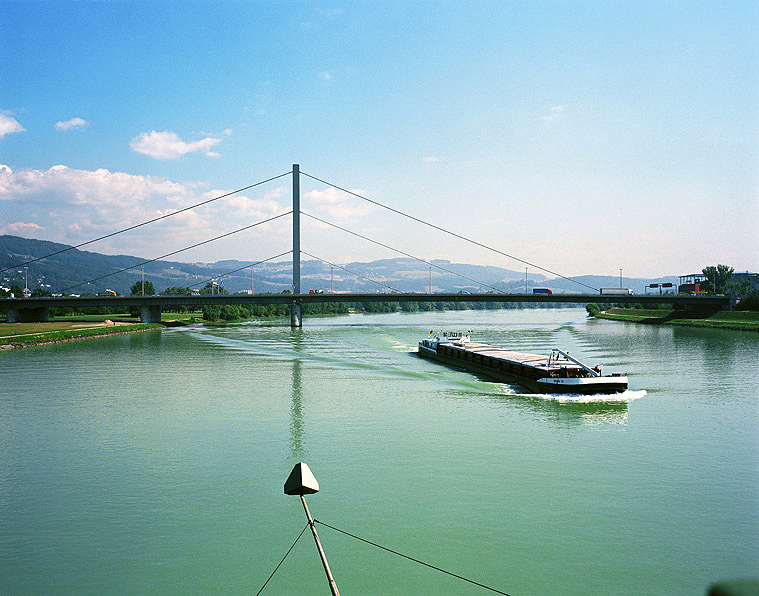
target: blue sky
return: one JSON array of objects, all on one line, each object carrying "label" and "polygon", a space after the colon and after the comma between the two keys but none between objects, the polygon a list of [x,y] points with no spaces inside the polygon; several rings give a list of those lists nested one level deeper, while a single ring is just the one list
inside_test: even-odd
[{"label": "blue sky", "polygon": [[[741,270],[759,270],[759,9],[751,2],[47,2],[3,0],[0,17],[0,232],[75,244],[289,171],[295,162],[307,173],[564,275],[602,274],[646,277],[690,273],[719,261]],[[290,210],[290,179],[285,177],[235,196],[91,246],[89,250],[154,257]],[[524,269],[521,263],[457,240],[307,179],[302,179],[302,210],[417,256]],[[285,218],[175,257],[179,260],[264,259],[289,249],[290,225]],[[308,219],[303,221],[303,249],[333,263],[394,257],[399,255]]]}]

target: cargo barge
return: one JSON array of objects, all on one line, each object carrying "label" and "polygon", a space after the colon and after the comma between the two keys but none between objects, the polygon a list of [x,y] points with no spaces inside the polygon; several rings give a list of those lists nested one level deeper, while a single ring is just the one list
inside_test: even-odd
[{"label": "cargo barge", "polygon": [[628,378],[618,373],[603,376],[602,365],[589,367],[562,350],[555,349],[547,356],[521,353],[490,345],[471,342],[470,336],[459,333],[447,333],[433,337],[431,333],[429,338],[419,342],[418,356],[430,359],[486,376],[498,382],[517,383],[536,393],[560,394],[611,394],[624,392],[628,385]]}]

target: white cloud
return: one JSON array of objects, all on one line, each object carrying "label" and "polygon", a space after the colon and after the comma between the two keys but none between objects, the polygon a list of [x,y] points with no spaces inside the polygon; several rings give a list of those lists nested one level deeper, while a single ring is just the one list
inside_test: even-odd
[{"label": "white cloud", "polygon": [[6,234],[15,235],[20,234],[24,236],[27,236],[37,231],[46,229],[45,228],[35,223],[19,222],[10,223],[3,227],[0,227],[0,234]]},{"label": "white cloud", "polygon": [[78,205],[95,207],[99,209],[124,209],[127,213],[131,206],[142,203],[148,198],[158,195],[165,197],[169,195],[187,195],[192,194],[188,188],[165,179],[147,176],[140,176],[100,169],[93,171],[72,169],[62,165],[56,165],[45,171],[32,169],[23,169],[16,171],[7,166],[0,164],[0,200],[18,201],[28,199],[40,199],[44,196],[50,196],[50,201],[42,201],[62,208]]},{"label": "white cloud", "polygon": [[264,199],[276,199],[286,195],[289,191],[288,187],[280,186],[271,191],[264,195]]},{"label": "white cloud", "polygon": [[327,82],[332,81],[333,77],[332,73],[325,71],[318,73],[319,78]]},{"label": "white cloud", "polygon": [[[240,227],[245,224],[263,220],[286,211],[273,199],[281,195],[276,191],[255,199],[242,194],[236,194],[223,199],[223,209],[232,211],[234,215],[230,225],[234,227]],[[230,193],[230,189],[213,189],[203,194],[201,200],[207,200]],[[222,208],[208,207],[215,211]]]},{"label": "white cloud", "polygon": [[7,134],[22,132],[26,130],[16,119],[8,115],[4,114],[0,111],[0,139]]},{"label": "white cloud", "polygon": [[426,163],[433,163],[439,161],[439,160],[438,156],[431,156],[423,157],[422,160]]},{"label": "white cloud", "polygon": [[564,105],[559,105],[551,108],[549,113],[545,115],[540,116],[540,119],[544,121],[558,121],[564,119],[566,115],[566,109]]},{"label": "white cloud", "polygon": [[55,123],[56,130],[63,131],[68,131],[77,128],[82,128],[88,125],[89,122],[81,118],[76,117],[66,121],[60,121]]},{"label": "white cloud", "polygon": [[[165,178],[135,175],[103,169],[92,171],[75,169],[60,165],[44,170],[11,168],[0,163],[0,200],[5,221],[11,221],[0,232],[72,244],[77,244],[229,193],[230,189],[215,190],[199,189],[195,183],[177,183]],[[283,213],[289,208],[280,205],[276,199],[285,194],[286,187],[272,189],[262,197],[233,195],[97,243],[90,248],[96,252],[129,254],[152,257],[167,253]],[[232,255],[248,254],[252,248],[264,251],[270,244],[266,238],[275,238],[283,223],[274,222],[231,237],[220,246],[214,243],[208,245],[208,251],[202,257],[197,251],[187,252],[187,261],[202,260],[220,251],[233,250]],[[230,243],[239,243],[244,247],[235,252]]]},{"label": "white cloud", "polygon": [[[329,188],[323,191],[316,190],[305,193],[303,197],[311,206],[328,214],[333,217],[343,219],[366,215],[376,209],[375,206],[360,199],[333,188]],[[350,191],[360,195],[364,195],[368,192],[363,189],[354,189]]]},{"label": "white cloud", "polygon": [[[46,231],[45,239],[73,244],[154,218],[175,208],[166,198],[183,196],[189,205],[198,197],[190,188],[162,178],[140,176],[100,169],[93,171],[72,169],[62,165],[54,166],[47,170],[25,169],[16,170],[0,165],[0,199],[6,211],[19,221],[32,221]],[[33,233],[35,229],[27,227],[24,231]]]},{"label": "white cloud", "polygon": [[130,148],[137,152],[159,160],[177,159],[188,153],[201,151],[210,157],[218,157],[220,154],[209,149],[222,141],[219,138],[209,137],[189,143],[182,141],[176,133],[169,131],[158,132],[154,130],[149,133],[142,133],[130,141]]}]

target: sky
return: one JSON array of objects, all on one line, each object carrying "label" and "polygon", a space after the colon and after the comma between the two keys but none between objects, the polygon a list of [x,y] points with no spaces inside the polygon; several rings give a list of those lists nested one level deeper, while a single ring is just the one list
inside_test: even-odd
[{"label": "sky", "polygon": [[[253,188],[86,246],[87,251],[155,258],[292,210],[292,176],[269,179],[290,172],[293,166],[333,187],[301,174],[301,210],[332,225],[302,216],[302,256],[339,264],[409,255],[522,270],[542,268],[565,275],[619,275],[647,278],[700,272],[703,267],[723,262],[739,271],[759,271],[759,6],[754,2],[617,2],[527,1],[187,2],[2,0],[0,7],[0,233],[75,245],[249,186]],[[291,218],[283,217],[173,256],[178,261],[263,260],[291,249]],[[471,243],[381,207],[376,202],[477,242]],[[350,230],[396,250],[358,238],[333,226]]]}]

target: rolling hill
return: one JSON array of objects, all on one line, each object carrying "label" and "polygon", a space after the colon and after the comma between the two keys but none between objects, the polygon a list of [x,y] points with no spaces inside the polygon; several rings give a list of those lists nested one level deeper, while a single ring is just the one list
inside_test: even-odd
[{"label": "rolling hill", "polygon": [[[7,288],[14,284],[24,287],[25,265],[30,289],[43,288],[54,293],[66,292],[74,294],[112,290],[120,294],[129,294],[131,286],[145,276],[159,292],[170,286],[199,288],[215,278],[231,293],[245,291],[278,293],[292,288],[291,261],[264,263],[249,269],[249,262],[226,260],[211,263],[190,263],[167,261],[144,263],[147,259],[126,255],[108,255],[75,249],[63,244],[2,234],[0,238],[0,269],[11,268],[1,274],[0,285]],[[433,292],[468,292],[475,293],[499,290],[518,293],[524,291],[524,273],[499,267],[456,263],[445,260],[434,260],[431,265],[409,258],[375,260],[368,263],[356,262],[333,266],[314,260],[301,261],[301,291],[368,292],[426,292],[431,288]],[[529,285],[551,288],[555,292],[586,292],[587,288],[561,278],[548,279],[544,275],[529,273]],[[594,288],[619,286],[619,277],[586,275],[573,278]],[[673,276],[657,279],[625,279],[624,284],[642,294],[647,283],[677,282],[677,278]]]}]

